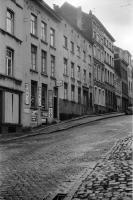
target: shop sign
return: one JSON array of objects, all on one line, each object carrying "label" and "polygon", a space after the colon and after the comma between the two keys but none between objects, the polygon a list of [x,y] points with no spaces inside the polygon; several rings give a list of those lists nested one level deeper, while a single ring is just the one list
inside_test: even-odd
[{"label": "shop sign", "polygon": [[53,118],[53,108],[49,108],[49,118]]},{"label": "shop sign", "polygon": [[29,105],[29,87],[28,83],[25,83],[25,104],[28,105]]},{"label": "shop sign", "polygon": [[48,112],[46,111],[42,111],[41,114],[42,118],[48,118]]},{"label": "shop sign", "polygon": [[37,110],[33,111],[32,110],[31,117],[33,122],[36,122],[37,121],[37,117],[38,115]]},{"label": "shop sign", "polygon": [[53,107],[53,91],[52,90],[48,90],[48,107],[51,108]]},{"label": "shop sign", "polygon": [[56,80],[56,87],[60,87],[63,86],[63,81],[61,80]]},{"label": "shop sign", "polygon": [[24,113],[30,114],[28,113],[30,113],[30,109],[26,108],[24,109]]}]

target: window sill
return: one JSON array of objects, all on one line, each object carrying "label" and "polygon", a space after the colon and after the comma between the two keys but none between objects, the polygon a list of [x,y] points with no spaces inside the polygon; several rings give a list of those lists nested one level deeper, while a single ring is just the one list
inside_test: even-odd
[{"label": "window sill", "polygon": [[54,50],[56,50],[56,48],[55,47],[50,45],[50,48]]},{"label": "window sill", "polygon": [[56,80],[56,78],[52,76],[49,77],[53,80]]},{"label": "window sill", "polygon": [[43,73],[42,71],[41,75],[45,77],[48,77],[47,73]]},{"label": "window sill", "polygon": [[41,42],[46,45],[47,45],[49,44],[45,41],[41,39]]},{"label": "window sill", "polygon": [[5,34],[12,38],[17,42],[21,44],[22,42],[22,40],[21,40],[14,35],[0,28],[0,31],[4,36]]},{"label": "window sill", "polygon": [[63,101],[68,102],[68,99],[63,99]]},{"label": "window sill", "polygon": [[23,81],[15,78],[16,77],[10,76],[3,74],[0,73],[0,79],[7,79],[11,80],[15,82],[15,84],[20,85],[21,85],[22,82]]},{"label": "window sill", "polygon": [[31,33],[30,34],[33,38],[37,39],[39,38],[35,35]]},{"label": "window sill", "polygon": [[65,77],[69,77],[69,75],[63,73],[64,78]]},{"label": "window sill", "polygon": [[36,107],[32,107],[31,105],[30,109],[35,110],[39,109]]},{"label": "window sill", "polygon": [[77,82],[81,84],[81,80],[77,80]]},{"label": "window sill", "polygon": [[38,71],[31,69],[30,68],[30,72],[38,74]]}]

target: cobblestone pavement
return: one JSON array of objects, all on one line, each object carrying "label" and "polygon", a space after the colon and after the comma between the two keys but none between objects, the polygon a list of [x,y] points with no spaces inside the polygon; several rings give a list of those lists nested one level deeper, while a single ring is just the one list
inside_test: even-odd
[{"label": "cobblestone pavement", "polygon": [[84,126],[71,129],[66,131],[58,132],[48,135],[43,135],[37,136],[0,145],[0,200],[42,200],[50,194],[53,194],[59,191],[62,193],[68,192],[72,186],[76,183],[85,172],[92,169],[98,161],[104,155],[111,149],[114,144],[116,140],[124,137],[129,134],[132,130],[131,123],[132,125],[132,120],[130,116],[121,116],[123,117],[114,118],[93,123],[89,125]]},{"label": "cobblestone pavement", "polygon": [[93,171],[90,174],[83,182],[80,186],[72,199],[75,200],[81,199],[96,200],[132,200],[132,192],[133,176],[132,172],[133,168],[132,153],[132,147],[133,137],[131,136],[130,136],[123,139],[118,142],[117,143],[107,156],[102,159],[95,167]]}]

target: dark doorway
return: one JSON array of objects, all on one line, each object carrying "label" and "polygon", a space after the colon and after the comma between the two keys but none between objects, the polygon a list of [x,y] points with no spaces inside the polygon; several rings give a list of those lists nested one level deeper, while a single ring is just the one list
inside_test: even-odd
[{"label": "dark doorway", "polygon": [[57,112],[58,114],[58,88],[55,87],[54,90],[54,118],[57,118],[58,116]]},{"label": "dark doorway", "polygon": [[3,107],[2,102],[2,91],[0,91],[0,125],[2,122],[2,105]]}]

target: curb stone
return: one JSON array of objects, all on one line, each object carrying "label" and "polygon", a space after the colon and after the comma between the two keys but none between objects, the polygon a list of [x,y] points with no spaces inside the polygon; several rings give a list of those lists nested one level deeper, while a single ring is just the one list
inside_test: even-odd
[{"label": "curb stone", "polygon": [[[34,136],[45,134],[50,134],[56,132],[62,131],[64,130],[68,130],[75,127],[81,126],[86,124],[90,124],[94,122],[100,121],[104,119],[107,119],[115,117],[123,116],[126,114],[122,113],[115,113],[117,114],[112,114],[108,116],[107,115],[95,116],[96,117],[100,117],[97,119],[91,119],[90,121],[86,122],[77,122],[76,124],[70,125],[68,123],[68,126],[62,127],[58,127],[63,124],[58,124],[56,125],[54,130],[49,130],[48,132],[44,132],[46,131],[45,128],[43,132],[37,131],[39,132],[33,132],[25,135],[21,135],[17,137],[18,136],[11,138],[1,139],[0,143],[2,144],[3,143],[9,142],[15,140],[22,139]],[[54,128],[54,125],[50,127],[50,128]],[[65,124],[64,121],[63,123]],[[84,118],[86,118],[85,116]],[[65,123],[67,124],[67,122]]]}]

